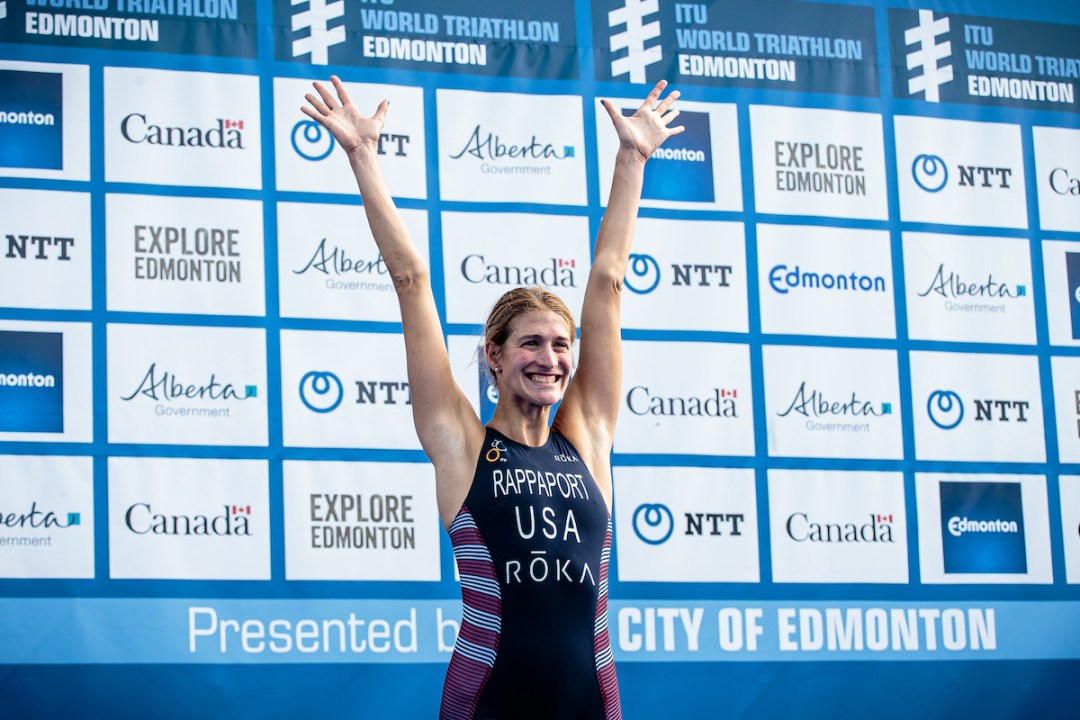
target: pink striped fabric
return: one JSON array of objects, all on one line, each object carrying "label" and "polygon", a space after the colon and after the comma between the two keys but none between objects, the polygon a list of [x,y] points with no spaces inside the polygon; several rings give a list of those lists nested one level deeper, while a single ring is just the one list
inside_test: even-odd
[{"label": "pink striped fabric", "polygon": [[478,700],[491,674],[498,649],[502,614],[500,591],[490,553],[467,507],[463,506],[449,529],[450,536],[461,580],[463,607],[463,618],[444,686],[440,716],[440,720],[469,720],[473,718]]},{"label": "pink striped fabric", "polygon": [[610,518],[601,556],[599,588],[594,631],[594,650],[598,678],[604,705],[606,720],[621,720],[622,716],[616,672],[608,629],[607,607],[608,601],[608,573],[612,535]]}]

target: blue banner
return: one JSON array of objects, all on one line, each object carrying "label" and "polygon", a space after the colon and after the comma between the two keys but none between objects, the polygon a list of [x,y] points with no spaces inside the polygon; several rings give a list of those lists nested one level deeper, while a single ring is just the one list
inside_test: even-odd
[{"label": "blue banner", "polygon": [[256,0],[5,0],[6,16],[0,15],[0,43],[33,44],[248,58],[256,57]]},{"label": "blue banner", "polygon": [[511,76],[551,79],[577,79],[578,73],[573,0],[555,0],[541,4],[518,5],[493,0],[447,3],[442,0],[391,0],[374,3],[275,0],[275,57],[279,60],[325,65],[344,65],[497,76]]},{"label": "blue banner", "polygon": [[1034,108],[1070,112],[1077,112],[1076,88],[1080,81],[1080,27],[940,13],[929,10],[905,10],[889,8],[889,28],[895,97],[938,102],[955,102],[997,106]]},{"label": "blue banner", "polygon": [[874,11],[870,8],[773,0],[751,4],[717,0],[709,2],[661,3],[636,0],[602,0],[592,4],[597,78],[651,84],[663,78],[678,84],[700,84],[712,86],[772,89],[852,95],[876,96],[878,92]]},{"label": "blue banner", "polygon": [[[10,599],[0,601],[6,641],[0,648],[0,665],[36,664],[403,663],[448,663],[461,621],[461,602],[424,600]],[[1068,602],[768,602],[677,600],[611,602],[608,615],[612,645],[617,662],[818,661],[872,660],[889,661],[1080,659],[1080,609]]]}]

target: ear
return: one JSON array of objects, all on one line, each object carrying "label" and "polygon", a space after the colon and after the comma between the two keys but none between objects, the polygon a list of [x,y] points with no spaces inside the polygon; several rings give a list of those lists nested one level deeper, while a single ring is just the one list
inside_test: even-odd
[{"label": "ear", "polygon": [[489,341],[485,343],[485,348],[484,350],[487,363],[493,374],[497,366],[500,353],[500,347],[493,342]]}]

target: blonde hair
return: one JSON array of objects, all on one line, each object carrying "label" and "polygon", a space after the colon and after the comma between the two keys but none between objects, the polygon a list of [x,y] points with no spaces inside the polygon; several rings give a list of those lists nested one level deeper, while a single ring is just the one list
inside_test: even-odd
[{"label": "blonde hair", "polygon": [[551,311],[563,318],[567,324],[571,341],[576,337],[576,325],[573,315],[562,300],[554,293],[540,287],[518,287],[505,293],[495,302],[484,325],[482,342],[478,350],[478,359],[492,385],[497,386],[497,380],[487,361],[486,348],[488,342],[500,347],[509,338],[514,322],[520,315],[534,311]]}]

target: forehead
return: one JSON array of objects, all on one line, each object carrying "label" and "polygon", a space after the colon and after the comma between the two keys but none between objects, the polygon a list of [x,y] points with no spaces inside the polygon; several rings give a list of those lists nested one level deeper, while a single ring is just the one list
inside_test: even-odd
[{"label": "forehead", "polygon": [[537,336],[570,338],[569,326],[565,318],[551,310],[532,310],[521,314],[515,318],[511,326],[511,336],[517,337],[539,335]]}]

